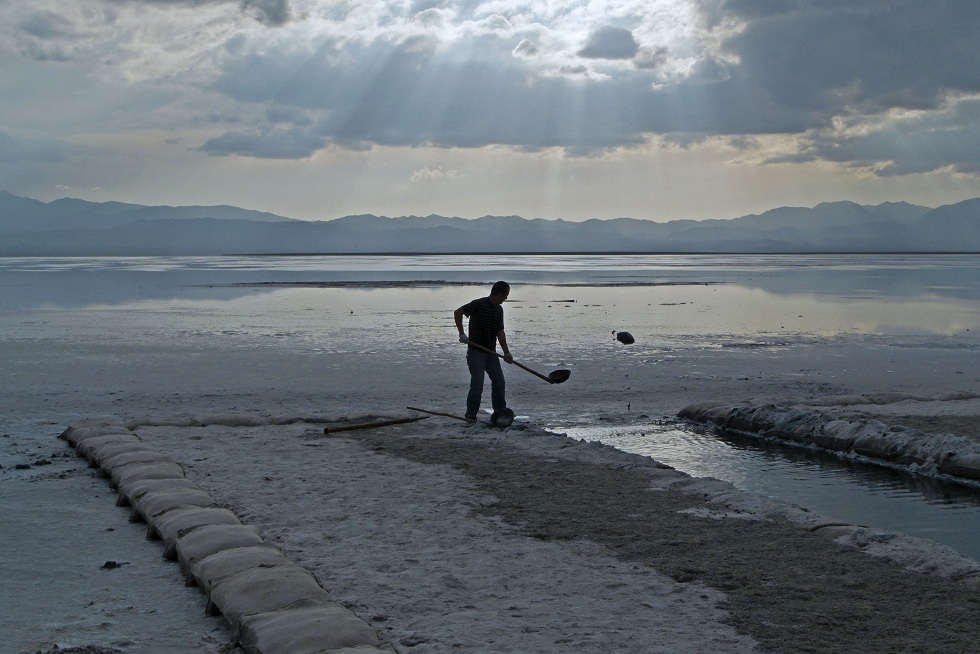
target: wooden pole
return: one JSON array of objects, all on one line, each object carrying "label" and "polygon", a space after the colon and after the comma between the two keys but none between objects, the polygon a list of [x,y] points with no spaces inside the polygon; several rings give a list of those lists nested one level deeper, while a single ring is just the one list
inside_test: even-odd
[{"label": "wooden pole", "polygon": [[432,411],[415,407],[408,406],[407,408],[410,410],[417,411],[434,415],[448,417],[464,421],[471,424],[477,421],[460,416],[448,413]]},{"label": "wooden pole", "polygon": [[324,427],[324,434],[332,434],[338,432],[376,428],[393,425],[418,421],[429,418],[427,416],[414,417],[393,419],[388,420],[337,427]]}]

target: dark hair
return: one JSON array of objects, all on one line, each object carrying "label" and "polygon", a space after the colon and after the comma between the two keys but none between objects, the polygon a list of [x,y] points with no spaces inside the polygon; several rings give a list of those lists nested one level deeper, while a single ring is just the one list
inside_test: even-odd
[{"label": "dark hair", "polygon": [[507,282],[503,281],[498,281],[493,284],[490,295],[501,295],[508,294],[510,290],[510,286]]}]

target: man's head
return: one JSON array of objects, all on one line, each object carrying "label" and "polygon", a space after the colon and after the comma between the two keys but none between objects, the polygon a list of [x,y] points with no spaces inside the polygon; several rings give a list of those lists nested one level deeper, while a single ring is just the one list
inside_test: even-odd
[{"label": "man's head", "polygon": [[502,304],[507,298],[509,294],[510,288],[509,284],[504,281],[498,281],[491,287],[490,299],[497,304]]}]

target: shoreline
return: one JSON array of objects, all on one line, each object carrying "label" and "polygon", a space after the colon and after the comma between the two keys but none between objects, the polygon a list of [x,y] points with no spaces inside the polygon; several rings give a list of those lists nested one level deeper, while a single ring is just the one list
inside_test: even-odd
[{"label": "shoreline", "polygon": [[[486,286],[486,281],[415,280],[357,280],[355,281],[286,281],[264,282],[244,282],[224,284],[204,284],[203,287],[216,288],[225,287],[230,288],[247,287],[263,288],[267,287],[306,288],[402,288],[468,286]],[[729,284],[733,282],[685,282],[681,281],[665,282],[599,282],[591,283],[583,282],[567,283],[534,281],[528,282],[522,281],[521,286],[546,286],[566,288],[630,288],[688,286],[716,286]],[[507,300],[512,303],[519,300]]]},{"label": "shoreline", "polygon": [[866,463],[980,490],[980,394],[961,392],[928,397],[897,393],[869,397],[856,395],[823,397],[812,400],[797,398],[769,398],[748,400],[735,404],[723,402],[703,401],[682,408],[678,416],[689,421],[712,426],[721,431],[791,447],[811,448]]},{"label": "shoreline", "polygon": [[[765,256],[794,256],[837,255],[860,256],[905,255],[921,256],[954,255],[979,255],[980,251],[891,250],[873,251],[834,250],[800,251],[733,251],[729,250],[699,251],[678,250],[656,251],[611,250],[607,251],[441,251],[340,252],[233,253],[202,256],[237,257],[342,257],[359,256],[392,257],[417,256],[424,257],[465,256],[730,256],[735,257],[748,256],[752,257]],[[203,255],[135,255],[139,256],[183,256],[190,257]]]}]

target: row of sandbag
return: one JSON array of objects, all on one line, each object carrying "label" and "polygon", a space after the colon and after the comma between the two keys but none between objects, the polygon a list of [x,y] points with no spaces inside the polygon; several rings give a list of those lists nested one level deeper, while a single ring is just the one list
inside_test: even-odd
[{"label": "row of sandbag", "polygon": [[813,410],[769,404],[761,405],[742,404],[734,405],[709,401],[690,405],[679,411],[679,417],[716,426],[743,434],[819,447],[824,449],[863,456],[866,460],[900,466],[923,473],[948,475],[948,479],[973,485],[980,478],[980,445],[965,437],[953,435],[933,435],[905,427],[887,425],[877,420],[837,417]]},{"label": "row of sandbag", "polygon": [[[317,424],[340,423],[347,423],[351,421],[345,417],[328,416],[321,414],[296,414],[273,416],[264,416],[253,414],[236,414],[232,413],[196,416],[162,417],[146,417],[132,419],[120,425],[130,430],[146,426],[197,427],[215,426],[238,427],[279,426],[300,423]],[[374,416],[365,416],[357,420],[371,420]]]},{"label": "row of sandbag", "polygon": [[249,654],[382,654],[375,631],[350,611],[334,601],[309,572],[289,560],[277,548],[265,542],[256,528],[242,524],[232,512],[216,503],[210,495],[185,476],[183,466],[149,446],[124,425],[85,420],[68,428],[60,435],[94,466],[101,469],[119,493],[118,505],[132,507],[131,520],[144,520],[148,526],[148,537],[163,541],[165,558],[179,562],[190,584],[197,583],[207,596],[209,613],[223,615],[231,626],[235,637]]}]

